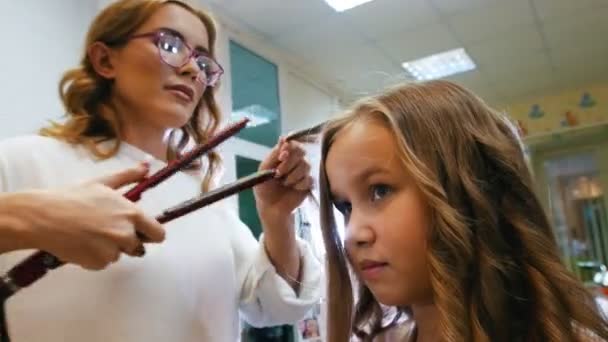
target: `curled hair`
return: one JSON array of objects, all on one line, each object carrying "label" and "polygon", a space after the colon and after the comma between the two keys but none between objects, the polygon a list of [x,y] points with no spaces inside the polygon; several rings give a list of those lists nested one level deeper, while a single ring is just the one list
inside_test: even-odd
[{"label": "curled hair", "polygon": [[[214,21],[207,13],[193,8],[183,1],[171,0],[120,0],[114,2],[97,15],[88,32],[85,44],[85,52],[78,67],[65,72],[59,84],[59,93],[66,111],[66,121],[61,123],[55,122],[41,130],[42,135],[51,136],[70,143],[84,145],[98,158],[109,158],[116,154],[121,144],[121,124],[116,112],[112,107],[110,100],[112,81],[102,77],[96,73],[86,52],[89,47],[96,42],[102,42],[109,46],[120,46],[161,7],[167,4],[176,4],[191,12],[199,18],[207,30],[210,57],[214,57],[217,35]],[[170,161],[184,153],[190,139],[199,144],[208,140],[218,128],[221,118],[220,110],[215,98],[215,88],[207,87],[191,118],[185,126],[181,128],[182,135],[176,144],[169,144],[166,158]],[[202,191],[208,190],[221,163],[219,155],[215,152],[207,153],[208,162],[202,185]],[[113,148],[103,151],[99,146],[99,142],[114,140]]]},{"label": "curled hair", "polygon": [[600,313],[590,293],[562,264],[551,226],[533,189],[533,183],[518,140],[507,120],[466,89],[448,81],[434,81],[425,83],[402,85],[371,98],[360,101],[343,117],[327,124],[322,137],[322,152],[320,176],[321,222],[328,260],[328,337],[330,342],[346,342],[354,332],[368,342],[384,329],[381,306],[365,286],[360,286],[356,304],[353,298],[353,290],[343,244],[337,234],[325,164],[328,153],[338,133],[358,120],[371,118],[383,124],[396,138],[402,164],[412,176],[431,209],[431,226],[428,236],[427,260],[434,300],[439,313],[439,328],[443,341],[453,342],[470,341],[580,341],[584,331],[594,334],[599,338],[608,340],[608,325]]}]

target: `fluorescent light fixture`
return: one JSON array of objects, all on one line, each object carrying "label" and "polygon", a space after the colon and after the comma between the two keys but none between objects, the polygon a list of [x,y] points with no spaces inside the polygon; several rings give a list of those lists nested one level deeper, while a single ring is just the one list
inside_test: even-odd
[{"label": "fluorescent light fixture", "polygon": [[451,50],[432,55],[419,59],[403,63],[402,66],[409,74],[417,80],[430,80],[437,79],[461,73],[475,69],[476,66],[463,47],[457,49]]},{"label": "fluorescent light fixture", "polygon": [[255,127],[267,124],[271,122],[271,118],[277,116],[273,112],[266,108],[260,105],[255,104],[250,106],[244,107],[231,113],[231,119],[237,121],[245,118],[249,118],[248,127]]},{"label": "fluorescent light fixture", "polygon": [[325,0],[334,10],[338,12],[342,12],[355,7],[363,4],[369,2],[373,1],[374,0]]}]

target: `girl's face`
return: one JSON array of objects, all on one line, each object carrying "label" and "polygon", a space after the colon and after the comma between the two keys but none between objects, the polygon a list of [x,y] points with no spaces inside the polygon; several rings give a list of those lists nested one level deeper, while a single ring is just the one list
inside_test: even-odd
[{"label": "girl's face", "polygon": [[174,4],[167,4],[162,7],[139,28],[125,45],[119,48],[106,48],[108,61],[106,69],[101,68],[113,82],[113,99],[124,112],[125,120],[143,128],[149,126],[161,129],[182,127],[190,119],[206,88],[204,73],[201,69],[202,61],[207,61],[210,65],[215,61],[199,57],[209,53],[208,34],[204,24],[198,17],[186,9]]},{"label": "girl's face", "polygon": [[348,257],[356,273],[381,304],[396,306],[407,306],[432,302],[432,294],[426,257],[427,243],[427,235],[430,220],[429,210],[417,186],[409,176],[401,161],[397,143],[390,130],[377,121],[359,120],[338,132],[327,156],[325,166],[331,193],[336,207],[345,217],[345,246]]},{"label": "girl's face", "polygon": [[316,333],[318,330],[318,328],[316,320],[312,319],[310,319],[306,321],[306,328],[308,332],[312,333]]}]

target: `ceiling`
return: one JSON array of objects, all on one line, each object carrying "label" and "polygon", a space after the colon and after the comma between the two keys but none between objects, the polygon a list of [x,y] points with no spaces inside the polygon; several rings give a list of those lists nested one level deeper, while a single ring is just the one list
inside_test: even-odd
[{"label": "ceiling", "polygon": [[297,58],[303,70],[311,70],[347,98],[352,98],[377,91],[387,85],[403,80],[405,76],[400,66],[402,62],[459,47],[464,47],[477,65],[476,70],[448,78],[468,86],[492,104],[509,104],[528,97],[608,80],[608,0],[377,0],[338,14],[322,0],[202,0],[215,10],[251,32],[261,36],[271,44]]}]

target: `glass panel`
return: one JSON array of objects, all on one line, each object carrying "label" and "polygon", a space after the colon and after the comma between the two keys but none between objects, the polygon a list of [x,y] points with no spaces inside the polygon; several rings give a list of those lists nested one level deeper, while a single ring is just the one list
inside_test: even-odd
[{"label": "glass panel", "polygon": [[[255,199],[252,188],[238,193],[239,218],[249,227],[256,239],[259,238],[262,231],[261,223],[258,215],[255,203]],[[236,156],[236,168],[237,178],[241,178],[255,173],[259,167],[260,161],[239,156]]]},{"label": "glass panel", "polygon": [[608,264],[608,225],[604,199],[604,190],[599,179],[599,170],[595,159],[591,153],[575,155],[547,160],[544,165],[548,183],[551,214],[558,243],[567,264],[582,280],[588,282],[592,281],[593,275],[604,265]]},{"label": "glass panel", "polygon": [[280,111],[278,77],[278,70],[276,65],[231,40],[230,45],[230,52],[232,83],[232,119],[237,120],[247,116],[252,120],[249,126],[239,133],[238,137],[259,144],[271,147],[275,145],[280,133]]},{"label": "glass panel", "polygon": [[[294,342],[293,326],[288,325],[284,325],[272,327],[258,328],[250,326],[244,321],[243,326],[241,340],[243,342],[273,342]],[[255,204],[255,199],[252,188],[238,194],[239,216],[244,223],[250,228],[257,240],[262,232],[262,228]],[[260,161],[239,156],[236,156],[236,168],[237,178],[241,178],[249,175],[257,171],[259,167]]]}]

